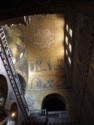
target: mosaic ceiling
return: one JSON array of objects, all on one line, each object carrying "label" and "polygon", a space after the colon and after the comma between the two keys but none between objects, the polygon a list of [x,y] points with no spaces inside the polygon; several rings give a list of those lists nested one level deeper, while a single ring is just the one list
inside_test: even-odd
[{"label": "mosaic ceiling", "polygon": [[[55,30],[53,29],[33,29],[32,31],[31,29],[31,34],[33,34],[31,44],[33,44],[33,47],[38,48],[42,48],[40,49],[46,48],[44,49],[49,48],[53,48],[54,46]],[[40,39],[35,39],[38,37],[40,37]],[[48,39],[49,42],[47,42]]]},{"label": "mosaic ceiling", "polygon": [[8,41],[9,46],[13,59],[15,59],[15,63],[23,56],[22,52],[23,54],[25,52],[25,48],[24,39],[22,34],[21,31],[20,31],[18,26],[16,25],[11,25],[11,27],[10,27],[6,25],[5,27],[4,25],[4,29],[6,36],[6,37]]}]

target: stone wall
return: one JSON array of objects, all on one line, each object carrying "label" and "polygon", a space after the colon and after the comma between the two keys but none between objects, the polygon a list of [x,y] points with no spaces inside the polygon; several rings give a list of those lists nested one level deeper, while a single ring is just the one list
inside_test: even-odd
[{"label": "stone wall", "polygon": [[[94,89],[93,84],[93,78],[94,76],[90,74],[91,70],[91,64],[92,66],[91,62],[89,67],[89,65],[91,53],[92,47],[90,46],[94,45],[92,43],[91,37],[92,39],[91,33],[92,35],[92,16],[85,15],[79,14],[75,16],[75,36],[74,40],[73,59],[74,64],[73,67],[73,79],[72,84],[73,90],[75,94],[75,98],[77,103],[78,109],[79,110],[78,115],[80,118],[81,124],[89,125],[91,121],[91,125],[93,125],[93,121],[92,117],[93,117],[94,108],[92,104],[94,99],[93,98],[94,93],[92,93]],[[92,51],[92,56],[94,55]],[[89,73],[88,71],[89,69]]]},{"label": "stone wall", "polygon": [[87,81],[87,85],[85,98],[83,108],[83,112],[82,117],[83,115],[82,120],[82,124],[85,122],[86,125],[90,124],[93,125],[94,123],[94,117],[93,119],[94,115],[94,47],[93,45],[93,49],[90,63],[88,76]]}]

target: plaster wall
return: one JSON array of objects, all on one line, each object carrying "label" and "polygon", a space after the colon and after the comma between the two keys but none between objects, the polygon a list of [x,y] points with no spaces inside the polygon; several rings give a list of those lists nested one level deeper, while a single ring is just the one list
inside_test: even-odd
[{"label": "plaster wall", "polygon": [[17,101],[16,98],[15,94],[13,90],[10,82],[5,69],[1,58],[0,56],[0,74],[4,75],[7,81],[8,88],[8,92],[7,97],[5,104],[5,109],[9,111],[10,110],[13,103],[16,102],[18,109],[18,120],[17,125],[20,125],[21,123],[24,119],[20,109]]}]

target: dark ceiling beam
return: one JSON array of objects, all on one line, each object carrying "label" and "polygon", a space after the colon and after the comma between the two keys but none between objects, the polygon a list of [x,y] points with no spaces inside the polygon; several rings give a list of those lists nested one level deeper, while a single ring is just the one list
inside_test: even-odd
[{"label": "dark ceiling beam", "polygon": [[44,0],[44,3],[43,0],[27,0],[29,1],[23,0],[17,0],[19,2],[16,2],[12,3],[16,0],[11,0],[12,2],[11,4],[11,2],[9,3],[7,2],[4,7],[1,2],[0,5],[1,5],[0,12],[0,20],[4,20],[5,19],[17,17],[26,15],[39,14],[46,14],[61,13],[71,13],[75,12],[88,13],[90,14],[94,13],[94,2],[84,2],[80,0],[79,2],[75,2],[71,0],[71,1],[68,2],[68,0],[64,1],[66,0],[59,0],[61,1],[55,0],[48,0],[48,3]]},{"label": "dark ceiling beam", "polygon": [[0,26],[6,25],[7,24],[9,26],[13,24],[21,24],[25,25],[25,26],[29,24],[29,16],[23,16],[19,17],[10,19],[7,19],[0,21]]}]

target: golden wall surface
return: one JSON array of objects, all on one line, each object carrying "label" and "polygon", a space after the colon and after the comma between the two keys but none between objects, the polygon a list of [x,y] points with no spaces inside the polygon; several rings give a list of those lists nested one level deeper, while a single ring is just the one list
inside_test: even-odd
[{"label": "golden wall surface", "polygon": [[27,88],[26,97],[32,109],[41,109],[41,106],[43,98],[47,95],[51,93],[63,93],[59,91],[56,90],[63,88],[65,84],[65,80],[64,63],[64,44],[63,46],[64,38],[64,20],[63,16],[59,15],[37,15],[29,17],[31,18],[30,24],[24,29],[24,27],[20,28],[23,32],[25,40],[25,43],[28,55],[29,72],[28,75],[28,84]]}]

